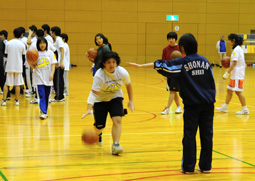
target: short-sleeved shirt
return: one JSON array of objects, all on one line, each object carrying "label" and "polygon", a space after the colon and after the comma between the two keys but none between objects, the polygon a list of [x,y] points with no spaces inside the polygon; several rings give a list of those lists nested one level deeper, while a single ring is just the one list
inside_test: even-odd
[{"label": "short-sleeved shirt", "polygon": [[52,37],[49,35],[48,34],[45,38],[47,41],[52,43],[53,44],[54,43]]},{"label": "short-sleeved shirt", "polygon": [[23,69],[23,64],[22,55],[25,55],[25,50],[26,52],[25,46],[26,45],[19,40],[17,39],[13,39],[9,41],[8,41],[7,45],[6,43],[5,54],[7,54],[7,60],[6,67],[5,71],[7,72],[11,72],[22,73]]},{"label": "short-sleeved shirt", "polygon": [[25,37],[21,37],[23,38],[18,39],[25,44],[25,45],[26,50],[28,46],[27,45],[27,38]]},{"label": "short-sleeved shirt", "polygon": [[39,54],[38,61],[37,69],[34,69],[33,76],[33,85],[42,85],[51,86],[53,85],[53,81],[49,81],[49,77],[51,73],[52,70],[51,69],[52,64],[58,63],[57,62],[54,56],[53,52],[48,50],[49,51],[39,51],[38,54]]},{"label": "short-sleeved shirt", "polygon": [[[56,50],[56,49],[52,43],[48,41],[47,40],[48,44],[48,50],[52,50],[50,51],[55,52]],[[38,52],[37,46],[37,42],[38,41],[34,42],[30,45],[28,49],[36,49]]]},{"label": "short-sleeved shirt", "polygon": [[57,49],[58,55],[58,61],[57,59],[58,63],[60,63],[61,57],[61,53],[60,48],[64,48],[64,43],[61,37],[57,36],[56,39],[56,40],[53,45],[55,45],[53,46]]},{"label": "short-sleeved shirt", "polygon": [[167,60],[170,61],[171,60],[171,56],[172,52],[178,50],[176,51],[180,51],[179,47],[180,46],[176,45],[173,47],[169,45],[167,45],[163,50],[162,54],[162,58],[163,60]]},{"label": "short-sleeved shirt", "polygon": [[243,80],[245,76],[245,62],[243,49],[239,46],[236,46],[233,51],[231,55],[231,65],[233,61],[237,61],[237,63],[233,70],[231,72],[231,79],[239,79]]},{"label": "short-sleeved shirt", "polygon": [[113,74],[108,72],[104,69],[100,68],[96,73],[94,77],[93,83],[92,90],[99,92],[99,94],[95,102],[102,102],[109,101],[115,98],[119,97],[123,97],[123,93],[121,87],[123,84],[127,85],[131,83],[130,77],[128,72],[123,67],[117,66]]}]

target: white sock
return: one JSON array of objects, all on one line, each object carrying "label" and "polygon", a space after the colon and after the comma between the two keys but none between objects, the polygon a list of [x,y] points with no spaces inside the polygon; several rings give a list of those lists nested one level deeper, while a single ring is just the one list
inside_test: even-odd
[{"label": "white sock", "polygon": [[247,109],[247,106],[243,106],[242,109]]},{"label": "white sock", "polygon": [[224,106],[228,106],[228,104],[224,103],[223,107]]}]

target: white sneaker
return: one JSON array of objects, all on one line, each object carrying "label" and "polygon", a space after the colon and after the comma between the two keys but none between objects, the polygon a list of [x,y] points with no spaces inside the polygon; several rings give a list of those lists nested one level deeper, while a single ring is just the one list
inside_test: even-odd
[{"label": "white sneaker", "polygon": [[49,116],[47,114],[41,113],[40,118],[41,120],[42,118],[42,120],[47,118]]},{"label": "white sneaker", "polygon": [[31,93],[30,92],[30,90],[28,89],[26,89],[25,94]]},{"label": "white sneaker", "polygon": [[118,155],[122,153],[123,153],[123,149],[121,145],[118,144],[118,145],[113,144],[112,147],[112,154],[114,155]]},{"label": "white sneaker", "polygon": [[182,108],[180,107],[182,106],[178,106],[175,112],[175,114],[179,114],[183,112]]},{"label": "white sneaker", "polygon": [[65,101],[65,98],[61,98],[63,99],[58,100],[58,102],[62,102]]},{"label": "white sneaker", "polygon": [[6,106],[6,101],[2,100],[1,105],[2,106]]},{"label": "white sneaker", "polygon": [[26,96],[27,98],[35,96],[34,95],[34,94],[29,92],[29,93],[26,94]]},{"label": "white sneaker", "polygon": [[183,173],[188,174],[194,174],[194,172],[187,172],[183,170],[183,169],[182,167],[180,171]]},{"label": "white sneaker", "polygon": [[165,109],[160,113],[164,115],[165,115],[170,113],[169,108],[165,107]]},{"label": "white sneaker", "polygon": [[19,100],[14,100],[15,102],[15,106],[19,106]]},{"label": "white sneaker", "polygon": [[35,97],[31,102],[30,100],[30,104],[38,104],[38,101]]},{"label": "white sneaker", "polygon": [[236,112],[236,114],[241,115],[249,115],[249,109],[247,108],[245,108],[240,111]]},{"label": "white sneaker", "polygon": [[198,168],[198,172],[199,171],[203,173],[211,173],[211,170],[201,170],[199,166]]},{"label": "white sneaker", "polygon": [[99,139],[97,143],[98,146],[102,147],[103,145],[102,135],[99,135]]},{"label": "white sneaker", "polygon": [[227,113],[228,111],[228,106],[226,105],[221,106],[223,107],[216,107],[217,110],[222,112]]}]

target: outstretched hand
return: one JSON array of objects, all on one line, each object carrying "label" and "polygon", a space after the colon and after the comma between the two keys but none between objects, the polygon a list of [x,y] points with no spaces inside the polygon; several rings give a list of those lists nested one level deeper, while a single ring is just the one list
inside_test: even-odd
[{"label": "outstretched hand", "polygon": [[84,118],[88,115],[89,115],[93,114],[91,112],[91,110],[86,110],[88,111],[84,113],[81,118],[83,119]]},{"label": "outstretched hand", "polygon": [[133,101],[129,101],[128,106],[128,107],[131,111],[135,111],[133,110],[135,109]]},{"label": "outstretched hand", "polygon": [[132,66],[133,67],[138,68],[142,68],[140,64],[129,62],[127,62],[127,64]]}]

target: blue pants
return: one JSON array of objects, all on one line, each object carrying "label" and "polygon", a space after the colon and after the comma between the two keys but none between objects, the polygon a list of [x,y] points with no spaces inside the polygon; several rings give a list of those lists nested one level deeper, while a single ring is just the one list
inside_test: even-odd
[{"label": "blue pants", "polygon": [[92,67],[92,70],[93,78],[97,70],[96,69],[95,67],[96,66]]},{"label": "blue pants", "polygon": [[47,114],[48,105],[49,101],[49,97],[51,88],[51,86],[39,85],[37,85],[37,90],[39,97],[39,106],[41,111],[45,114]]},{"label": "blue pants", "polygon": [[203,105],[187,107],[184,107],[184,112],[183,116],[184,120],[184,136],[182,141],[183,145],[183,150],[182,167],[185,172],[193,172],[196,164],[196,152],[197,148],[196,143],[196,137],[197,129],[199,126],[201,145],[201,150],[200,155],[199,166],[201,170],[211,170],[212,156],[213,140],[212,142],[213,134],[213,124],[214,108],[214,104],[206,104],[208,105]]}]

